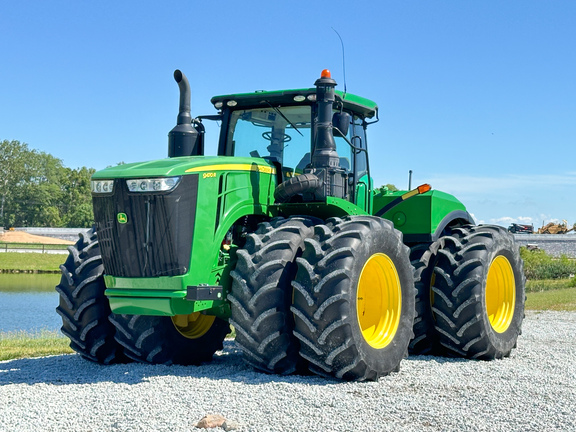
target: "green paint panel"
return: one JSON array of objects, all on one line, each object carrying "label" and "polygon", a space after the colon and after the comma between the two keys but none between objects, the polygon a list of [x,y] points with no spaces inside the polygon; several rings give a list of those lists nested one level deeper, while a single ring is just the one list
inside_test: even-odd
[{"label": "green paint panel", "polygon": [[[221,284],[221,278],[225,268],[220,262],[221,258],[221,246],[227,232],[236,221],[248,215],[258,215],[269,216],[268,205],[273,203],[273,191],[275,184],[275,174],[258,171],[215,171],[215,177],[200,178],[198,193],[198,202],[193,240],[190,269],[187,280],[188,285],[197,285],[202,284],[217,285]],[[246,158],[223,158],[241,164],[245,161],[261,160]]]},{"label": "green paint panel", "polygon": [[282,204],[275,205],[271,207],[271,210],[275,216],[306,215],[314,216],[322,219],[326,219],[330,217],[342,217],[348,215],[367,215],[368,213],[356,205],[348,201],[334,197],[327,197],[325,202],[304,203]]},{"label": "green paint panel", "polygon": [[363,175],[358,181],[356,188],[356,204],[370,214],[371,214],[372,204],[373,206],[371,187],[373,180],[367,175]]},{"label": "green paint panel", "polygon": [[[389,211],[383,215],[384,218],[390,220],[394,223],[395,228],[401,231],[405,234],[433,234],[445,216],[451,212],[457,210],[466,211],[465,206],[452,195],[440,191],[434,190],[429,192],[410,198],[394,207]],[[384,194],[377,194],[374,198],[374,213],[396,198],[408,191],[397,191]]]},{"label": "green paint panel", "polygon": [[110,306],[113,313],[119,314],[140,315],[168,316],[179,315],[186,315],[199,311],[213,309],[215,301],[200,301],[194,302],[181,299],[154,297],[141,297],[127,296],[125,297],[109,297]]},{"label": "green paint panel", "polygon": [[136,289],[118,289],[110,288],[105,290],[106,296],[111,297],[125,297],[129,296],[136,297],[149,297],[184,298],[186,295],[187,291],[164,291],[153,289],[146,290]]},{"label": "green paint panel", "polygon": [[173,315],[170,299],[158,298],[145,298],[123,297],[111,297],[109,300],[112,312],[117,314],[140,315],[169,316]]},{"label": "green paint panel", "polygon": [[115,289],[120,290],[124,289],[135,290],[158,290],[185,291],[188,285],[185,276],[162,277],[154,278],[124,278],[106,275],[104,277],[105,284],[108,289]]}]

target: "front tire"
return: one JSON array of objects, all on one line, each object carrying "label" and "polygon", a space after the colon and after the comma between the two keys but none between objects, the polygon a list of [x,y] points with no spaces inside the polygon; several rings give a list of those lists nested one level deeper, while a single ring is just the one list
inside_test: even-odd
[{"label": "front tire", "polygon": [[292,334],[294,323],[289,309],[292,302],[292,292],[291,283],[295,276],[297,269],[295,259],[303,253],[304,239],[313,236],[313,226],[321,221],[316,219],[305,217],[292,217],[287,219],[277,218],[261,223],[255,233],[248,235],[245,247],[237,251],[237,260],[236,269],[231,272],[232,282],[232,293],[228,298],[231,303],[231,323],[236,331],[236,341],[244,353],[244,360],[253,367],[263,372],[280,374],[290,374],[299,369],[298,342]]},{"label": "front tire", "polygon": [[398,369],[402,359],[407,356],[407,349],[412,336],[412,328],[414,317],[414,296],[413,270],[409,260],[409,250],[402,242],[401,233],[393,228],[392,223],[383,219],[369,216],[353,216],[342,219],[330,219],[326,225],[316,225],[314,238],[305,240],[306,248],[302,257],[297,259],[298,273],[294,283],[294,303],[292,308],[295,318],[295,336],[301,341],[300,355],[309,361],[310,370],[320,375],[355,381],[374,380]]},{"label": "front tire", "polygon": [[512,235],[503,228],[489,225],[475,226],[471,225],[453,229],[451,235],[440,239],[444,247],[438,251],[438,259],[434,270],[435,274],[433,311],[440,344],[447,355],[489,360],[509,356],[517,341],[524,316],[525,284],[523,265],[518,248]]},{"label": "front tire", "polygon": [[80,234],[80,238],[76,244],[68,248],[70,253],[65,263],[60,266],[62,274],[61,280],[56,289],[60,296],[59,305],[55,310],[62,318],[61,332],[70,339],[70,347],[84,358],[98,363],[107,364],[125,361],[121,347],[114,339],[115,330],[109,319],[111,312],[109,302],[104,293],[106,288],[104,283],[102,259],[95,229],[91,228],[86,234]]},{"label": "front tire", "polygon": [[111,320],[116,328],[116,341],[123,346],[125,354],[130,358],[139,362],[153,364],[164,364],[197,365],[211,361],[214,353],[223,348],[222,342],[230,330],[228,323],[220,318],[201,314],[197,312],[190,315],[178,315],[174,317],[133,315],[113,315]]}]

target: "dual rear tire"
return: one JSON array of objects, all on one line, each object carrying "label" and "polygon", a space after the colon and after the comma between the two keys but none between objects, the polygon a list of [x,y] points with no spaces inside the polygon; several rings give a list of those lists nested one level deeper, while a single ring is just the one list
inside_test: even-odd
[{"label": "dual rear tire", "polygon": [[448,355],[476,359],[490,360],[509,356],[511,351],[516,345],[524,317],[525,283],[523,264],[513,238],[504,228],[493,226],[466,226],[453,230],[450,237],[444,239],[443,246],[438,252],[437,262],[434,270],[435,280],[432,289],[433,295],[432,312],[435,318],[435,329],[438,339],[440,352]]},{"label": "dual rear tire", "polygon": [[400,361],[407,355],[407,347],[411,338],[414,313],[414,296],[412,268],[408,259],[408,249],[402,242],[401,234],[393,228],[391,222],[376,217],[356,216],[342,219],[334,218],[325,222],[304,217],[280,218],[261,224],[257,231],[248,237],[246,247],[238,252],[238,265],[232,273],[233,285],[231,298],[232,323],[236,330],[236,340],[244,352],[245,361],[261,371],[284,374],[302,370],[304,366],[318,374],[346,380],[374,380],[399,368]]},{"label": "dual rear tire", "polygon": [[375,217],[361,216],[342,219],[330,219],[327,224],[316,226],[314,237],[305,241],[306,247],[303,257],[298,259],[298,275],[293,283],[294,301],[291,309],[295,317],[295,334],[300,342],[300,355],[308,361],[310,370],[321,375],[356,381],[375,380],[398,369],[402,359],[407,356],[408,343],[412,337],[412,326],[414,315],[414,294],[412,269],[408,257],[409,250],[402,242],[401,234],[394,229],[391,222]]},{"label": "dual rear tire", "polygon": [[410,345],[410,353],[415,354],[434,354],[488,360],[509,356],[517,341],[524,317],[525,281],[522,261],[512,235],[501,227],[488,225],[474,226],[468,225],[452,229],[429,247],[415,263],[417,295],[417,315],[414,328],[415,336]]}]

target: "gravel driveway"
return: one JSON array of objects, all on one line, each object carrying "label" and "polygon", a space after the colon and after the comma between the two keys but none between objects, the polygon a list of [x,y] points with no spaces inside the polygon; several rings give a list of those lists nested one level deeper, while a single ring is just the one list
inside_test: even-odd
[{"label": "gravel driveway", "polygon": [[0,431],[191,431],[200,418],[207,414],[219,414],[240,424],[240,430],[269,431],[463,431],[479,431],[576,430],[576,312],[532,312],[527,315],[518,347],[509,359],[487,362],[416,356],[403,361],[401,371],[372,383],[343,383],[314,377],[280,377],[257,373],[243,365],[239,352],[231,341],[211,364],[199,367],[130,365],[101,366],[82,360],[77,354],[0,362]]}]

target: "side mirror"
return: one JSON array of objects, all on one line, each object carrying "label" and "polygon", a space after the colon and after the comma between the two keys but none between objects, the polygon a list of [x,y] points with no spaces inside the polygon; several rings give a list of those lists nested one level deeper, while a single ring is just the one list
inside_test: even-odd
[{"label": "side mirror", "polygon": [[333,127],[333,133],[335,137],[340,137],[347,136],[351,119],[350,113],[342,112],[338,112],[333,115],[332,121]]}]

